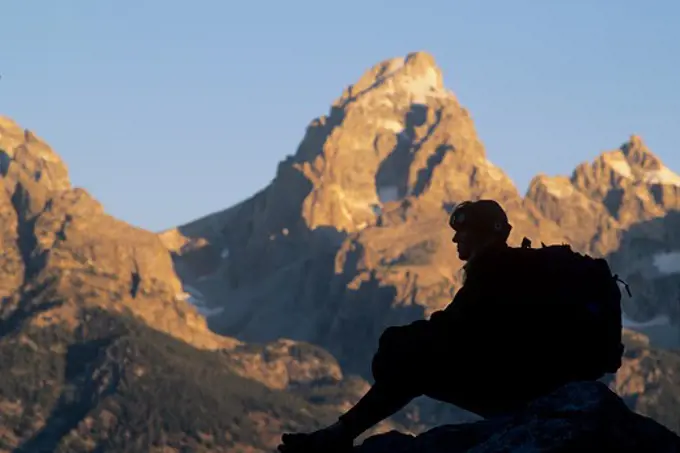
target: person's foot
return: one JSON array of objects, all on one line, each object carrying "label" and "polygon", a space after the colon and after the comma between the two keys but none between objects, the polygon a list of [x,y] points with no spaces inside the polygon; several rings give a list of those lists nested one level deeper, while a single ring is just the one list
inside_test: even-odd
[{"label": "person's foot", "polygon": [[329,427],[310,433],[287,433],[282,435],[282,444],[278,446],[278,451],[282,453],[343,453],[350,452],[353,448],[353,438],[346,433],[341,423],[337,423]]}]

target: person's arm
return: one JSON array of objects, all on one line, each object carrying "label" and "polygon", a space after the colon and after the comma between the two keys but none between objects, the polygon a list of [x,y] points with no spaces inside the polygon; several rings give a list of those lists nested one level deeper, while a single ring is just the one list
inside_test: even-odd
[{"label": "person's arm", "polygon": [[433,313],[427,322],[429,331],[433,341],[437,343],[442,342],[449,344],[454,344],[466,337],[472,328],[472,315],[477,309],[472,305],[476,303],[476,300],[474,288],[467,284],[460,289],[450,304],[444,309]]},{"label": "person's arm", "polygon": [[495,275],[495,266],[488,269],[478,269],[475,273],[468,276],[463,287],[458,291],[453,300],[445,309],[432,314],[428,322],[432,337],[434,342],[442,342],[447,345],[464,344],[476,338],[488,336],[496,323],[502,321],[504,304],[502,279]]}]

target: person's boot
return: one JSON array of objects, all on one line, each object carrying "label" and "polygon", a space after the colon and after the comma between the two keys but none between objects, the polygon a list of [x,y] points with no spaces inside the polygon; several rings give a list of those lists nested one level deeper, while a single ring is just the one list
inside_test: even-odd
[{"label": "person's boot", "polygon": [[310,433],[287,433],[282,435],[282,444],[278,446],[278,451],[282,453],[343,453],[352,452],[354,439],[345,428],[342,422],[338,422],[330,426]]}]

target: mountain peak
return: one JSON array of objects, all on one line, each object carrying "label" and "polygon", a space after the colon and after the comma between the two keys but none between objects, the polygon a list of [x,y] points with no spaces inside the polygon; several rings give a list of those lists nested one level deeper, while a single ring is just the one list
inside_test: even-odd
[{"label": "mountain peak", "polygon": [[[425,204],[441,207],[455,201],[486,195],[519,198],[514,185],[504,173],[487,161],[483,147],[478,138],[470,115],[459,103],[453,93],[444,87],[442,73],[431,53],[414,52],[402,57],[386,59],[370,68],[334,102],[329,114],[313,120],[294,157],[282,163],[270,190],[267,205],[291,205],[293,197],[297,199],[295,208],[308,228],[327,226],[350,232],[381,222],[380,215],[406,201],[415,211]],[[298,187],[301,192],[284,200],[277,198],[291,187]],[[291,228],[280,219],[269,222],[277,226],[273,229]],[[300,172],[308,182],[302,182],[299,177]]]},{"label": "mountain peak", "polygon": [[424,104],[431,98],[454,95],[444,89],[442,72],[431,54],[424,52],[413,52],[404,57],[398,57],[385,60],[375,65],[363,74],[357,82],[349,88],[339,102],[344,102],[370,93],[376,96],[368,96],[367,100],[371,98],[383,98],[398,97],[392,101],[400,101],[403,105],[411,103]]},{"label": "mountain peak", "polygon": [[[431,54],[416,51],[403,57],[387,59],[368,69],[355,84],[347,86],[332,105],[328,113],[311,121],[295,153],[279,163],[275,177],[269,186],[248,200],[213,217],[223,223],[218,234],[205,230],[209,222],[197,222],[191,229],[197,236],[208,235],[219,245],[203,246],[214,258],[215,268],[221,267],[220,249],[229,249],[229,261],[242,263],[241,268],[250,270],[246,274],[237,269],[230,270],[236,288],[277,271],[289,261],[291,249],[302,243],[332,249],[339,246],[347,235],[362,234],[385,227],[417,223],[440,222],[452,205],[466,199],[493,198],[502,202],[507,209],[520,208],[521,197],[509,177],[488,160],[469,113],[443,84],[442,74]],[[178,245],[188,241],[186,227],[178,233],[166,233]],[[260,258],[264,254],[270,258],[266,262]]]},{"label": "mountain peak", "polygon": [[[71,186],[67,166],[48,144],[31,131],[23,128],[13,120],[4,116],[0,116],[0,174],[7,178],[19,181],[23,184],[31,186],[41,186],[36,190],[51,191],[68,190]],[[21,177],[23,173],[26,177]]]},{"label": "mountain peak", "polygon": [[638,168],[643,171],[656,171],[661,170],[664,166],[660,159],[655,155],[651,151],[644,142],[641,136],[633,134],[628,141],[621,145],[620,150],[630,164]]},{"label": "mountain peak", "polygon": [[635,185],[680,187],[680,176],[664,165],[661,159],[652,152],[639,135],[631,135],[628,141],[621,145],[618,150],[604,152],[598,157],[593,165],[600,165],[603,169],[612,170],[622,182],[618,184],[630,184]]},{"label": "mountain peak", "polygon": [[670,211],[680,208],[680,176],[671,170],[647,147],[641,136],[634,134],[617,149],[603,152],[592,161],[582,163],[573,171],[571,178],[538,176],[532,180],[527,196],[539,209],[544,216],[557,223],[567,234],[571,242],[586,249],[595,245],[590,238],[609,236],[609,241],[599,241],[597,253],[609,253],[617,247],[616,234],[607,235],[596,232],[609,231],[624,228],[644,220],[661,216]]},{"label": "mountain peak", "polygon": [[[24,129],[8,117],[0,117],[0,239],[3,246],[3,266],[0,270],[0,293],[4,301],[4,310],[19,309],[44,325],[62,322],[76,326],[85,309],[100,308],[112,313],[126,313],[136,316],[157,330],[166,332],[198,347],[209,349],[233,347],[239,342],[210,333],[203,317],[183,298],[182,286],[174,271],[172,260],[160,239],[153,233],[134,227],[106,214],[102,206],[84,190],[71,185],[65,164],[51,147],[30,130]],[[60,299],[60,304],[45,303],[55,298]]]},{"label": "mountain peak", "polygon": [[580,189],[590,193],[596,193],[600,196],[604,195],[611,189],[629,188],[639,190],[646,188],[658,187],[665,190],[671,190],[680,189],[680,176],[664,165],[661,159],[652,152],[644,142],[641,136],[634,134],[617,149],[603,152],[591,162],[584,162],[575,169],[572,175],[572,182]]}]

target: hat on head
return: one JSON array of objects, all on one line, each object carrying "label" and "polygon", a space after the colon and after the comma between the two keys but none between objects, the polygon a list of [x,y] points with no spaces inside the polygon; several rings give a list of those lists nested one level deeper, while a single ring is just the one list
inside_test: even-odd
[{"label": "hat on head", "polygon": [[458,204],[452,213],[449,220],[449,224],[454,231],[471,230],[493,233],[508,233],[512,227],[509,223],[507,214],[497,201],[489,199],[482,199],[474,201],[466,201]]}]

